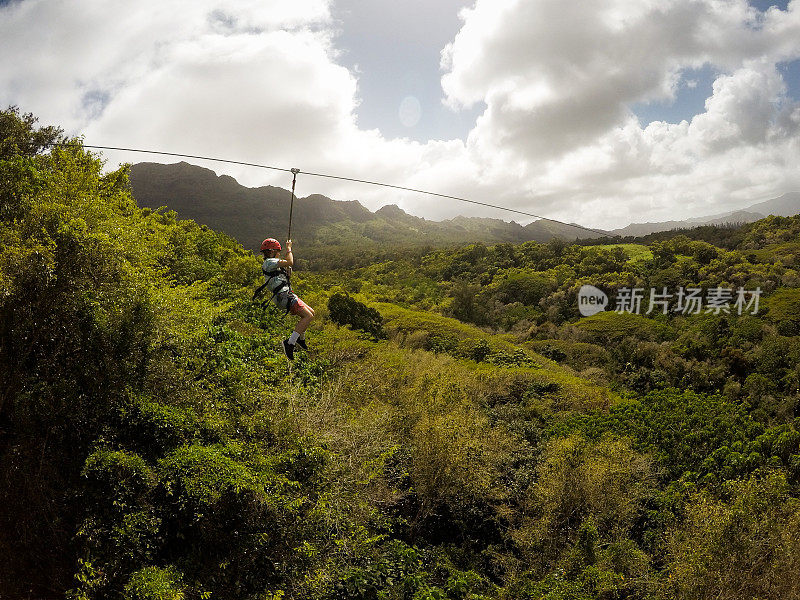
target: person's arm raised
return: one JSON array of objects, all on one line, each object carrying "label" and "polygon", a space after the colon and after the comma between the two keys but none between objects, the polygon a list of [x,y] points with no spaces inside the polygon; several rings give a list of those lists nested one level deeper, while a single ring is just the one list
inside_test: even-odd
[{"label": "person's arm raised", "polygon": [[293,268],[294,260],[292,252],[292,241],[288,240],[286,244],[286,258],[278,261],[278,267],[286,267]]}]

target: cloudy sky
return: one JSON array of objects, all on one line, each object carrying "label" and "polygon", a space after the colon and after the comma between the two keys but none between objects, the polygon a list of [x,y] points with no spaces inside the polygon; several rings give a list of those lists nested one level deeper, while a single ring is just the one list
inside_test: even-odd
[{"label": "cloudy sky", "polygon": [[[0,0],[0,106],[14,105],[93,144],[150,149],[223,158],[385,182],[459,196],[596,227],[706,215],[738,208],[800,188],[800,0],[581,0],[228,0]],[[357,199],[372,209],[392,202],[417,215],[438,219],[463,214],[527,221],[511,214],[436,198],[300,175],[298,194],[323,193],[340,200]],[[285,173],[206,162],[209,168],[232,175],[245,185],[291,185]],[[171,159],[107,152],[108,164]]]}]

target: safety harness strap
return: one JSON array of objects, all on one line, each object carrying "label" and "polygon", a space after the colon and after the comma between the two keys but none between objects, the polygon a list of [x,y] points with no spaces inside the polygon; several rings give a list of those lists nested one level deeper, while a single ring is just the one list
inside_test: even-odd
[{"label": "safety harness strap", "polygon": [[[256,299],[267,286],[272,279],[282,274],[286,276],[286,282],[274,290],[270,298],[262,302],[262,307],[266,307],[267,304],[271,303],[277,295],[285,291],[291,294],[292,292],[290,277],[289,273],[284,268],[280,268],[274,271],[266,272],[267,278],[265,283],[260,286],[255,291],[253,295],[252,301],[255,301]],[[291,304],[290,298],[287,302],[286,312],[289,313]]]}]

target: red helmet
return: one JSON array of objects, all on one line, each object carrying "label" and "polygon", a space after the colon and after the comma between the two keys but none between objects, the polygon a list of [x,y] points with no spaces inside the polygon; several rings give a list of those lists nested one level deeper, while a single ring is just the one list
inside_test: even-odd
[{"label": "red helmet", "polygon": [[261,251],[268,250],[276,250],[280,251],[282,249],[280,244],[275,238],[269,238],[264,240],[261,244]]}]

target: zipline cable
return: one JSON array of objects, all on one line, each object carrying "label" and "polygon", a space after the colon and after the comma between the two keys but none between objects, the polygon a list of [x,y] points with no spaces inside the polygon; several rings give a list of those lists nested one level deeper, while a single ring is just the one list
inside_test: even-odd
[{"label": "zipline cable", "polygon": [[[293,205],[295,197],[295,188],[297,175],[300,171],[299,169],[293,168],[291,170],[293,177],[291,192],[291,198],[289,216],[288,222],[287,245],[291,242],[291,229],[292,223]],[[291,276],[292,268],[290,265],[287,269],[289,276]]]},{"label": "zipline cable", "polygon": [[291,231],[293,208],[293,204],[295,197],[295,188],[297,175],[300,171],[299,169],[293,168],[291,170],[293,176],[291,192],[291,199],[289,215],[288,226],[287,240],[291,240]]},{"label": "zipline cable", "polygon": [[[252,167],[293,173],[293,187],[298,173],[316,177],[331,179],[377,186],[423,194],[482,206],[514,213],[567,226],[597,234],[602,237],[607,237],[610,233],[573,223],[566,222],[503,206],[491,204],[456,196],[380,182],[321,173],[307,172],[292,168],[290,169],[254,163],[211,157],[159,151],[151,150],[93,145],[62,143],[50,143],[49,146],[74,147],[93,149],[143,153],[211,161]],[[291,207],[290,209],[290,228],[291,226]]]}]

